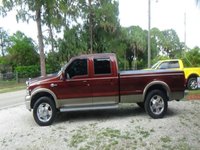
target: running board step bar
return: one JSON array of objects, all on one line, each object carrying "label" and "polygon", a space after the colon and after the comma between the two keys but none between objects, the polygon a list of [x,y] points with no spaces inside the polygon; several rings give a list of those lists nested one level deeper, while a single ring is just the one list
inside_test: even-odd
[{"label": "running board step bar", "polygon": [[118,108],[118,104],[115,104],[111,105],[99,105],[85,106],[78,106],[68,107],[70,106],[66,107],[62,107],[60,108],[60,112],[64,112],[77,111],[81,111],[92,110],[107,109],[114,109]]}]

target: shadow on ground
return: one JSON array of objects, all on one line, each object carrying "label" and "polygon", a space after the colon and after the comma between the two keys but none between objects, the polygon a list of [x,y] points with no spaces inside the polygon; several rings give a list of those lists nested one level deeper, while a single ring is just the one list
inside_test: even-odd
[{"label": "shadow on ground", "polygon": [[[58,123],[69,122],[73,122],[80,121],[78,122],[84,121],[88,121],[95,120],[93,121],[102,120],[115,120],[116,118],[127,117],[132,117],[136,116],[146,118],[150,118],[148,114],[146,114],[145,110],[137,106],[127,106],[125,107],[119,107],[118,109],[100,110],[79,111],[72,112],[58,113],[56,119],[54,123],[56,124]],[[168,118],[173,117],[173,116],[178,114],[179,112],[176,110],[172,108],[168,108],[168,109],[167,113],[165,117]]]}]

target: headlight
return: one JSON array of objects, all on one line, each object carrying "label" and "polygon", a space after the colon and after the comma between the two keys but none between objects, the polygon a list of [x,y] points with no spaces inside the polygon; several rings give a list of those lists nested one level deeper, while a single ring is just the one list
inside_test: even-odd
[{"label": "headlight", "polygon": [[31,90],[27,88],[26,93],[26,95],[31,95]]},{"label": "headlight", "polygon": [[26,85],[29,86],[29,81],[26,81]]},{"label": "headlight", "polygon": [[29,80],[26,81],[26,85],[29,86],[31,79],[30,77]]}]

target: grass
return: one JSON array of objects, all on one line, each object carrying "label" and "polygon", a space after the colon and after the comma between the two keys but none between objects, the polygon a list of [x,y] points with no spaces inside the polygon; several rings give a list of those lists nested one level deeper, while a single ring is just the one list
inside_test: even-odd
[{"label": "grass", "polygon": [[185,100],[200,100],[200,89],[196,90],[189,90],[187,94],[184,99]]},{"label": "grass", "polygon": [[67,142],[72,149],[87,150],[100,149],[104,150],[117,149],[135,149],[138,147],[143,147],[147,146],[146,140],[150,135],[151,132],[154,132],[154,130],[147,130],[142,127],[138,126],[134,127],[130,130],[124,131],[119,130],[121,129],[109,128],[111,127],[103,128],[97,128],[96,124],[91,124],[88,126],[82,126],[80,127],[76,130],[71,131],[70,136],[71,134],[71,138]]},{"label": "grass", "polygon": [[0,81],[0,93],[3,93],[16,91],[21,90],[26,88],[26,87],[25,83],[17,83],[17,82],[13,80],[11,81]]},{"label": "grass", "polygon": [[161,137],[161,139],[160,139],[163,143],[167,143],[171,142],[171,138],[168,136],[163,136],[165,137]]},{"label": "grass", "polygon": [[200,90],[190,90],[188,94],[190,95],[193,94],[200,94]]}]

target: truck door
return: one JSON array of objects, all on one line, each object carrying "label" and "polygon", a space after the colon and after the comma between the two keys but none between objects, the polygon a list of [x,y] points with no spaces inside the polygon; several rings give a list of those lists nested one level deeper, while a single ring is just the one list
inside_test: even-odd
[{"label": "truck door", "polygon": [[113,104],[118,103],[119,99],[119,95],[118,82],[118,78],[117,74],[115,77],[113,74],[112,62],[111,62],[110,58],[94,58],[93,61],[93,78],[91,78],[91,84],[93,96],[93,103],[94,105],[103,104]]},{"label": "truck door", "polygon": [[65,78],[66,80],[59,83],[60,85],[57,87],[59,88],[57,91],[61,105],[64,106],[75,106],[88,105],[92,105],[92,97],[91,84],[89,78],[89,63],[88,59],[77,59],[73,61],[72,62],[66,69],[65,72]]}]

